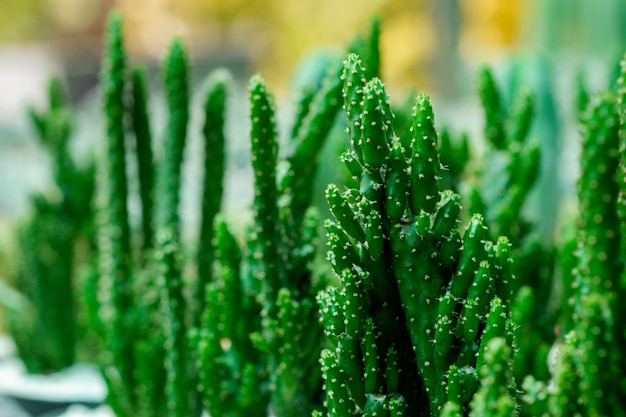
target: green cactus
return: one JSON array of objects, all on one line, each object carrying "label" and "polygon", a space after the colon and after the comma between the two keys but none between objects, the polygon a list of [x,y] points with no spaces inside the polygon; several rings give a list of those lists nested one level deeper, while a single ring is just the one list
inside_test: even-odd
[{"label": "green cactus", "polygon": [[[247,230],[243,256],[222,220],[216,224],[218,256],[212,281],[207,288],[207,305],[197,341],[202,372],[201,384],[206,408],[213,414],[239,415],[265,413],[268,406],[271,413],[280,416],[297,416],[307,414],[319,406],[322,378],[318,363],[319,353],[322,347],[322,328],[315,325],[318,321],[315,295],[325,279],[314,275],[313,264],[316,251],[319,217],[316,210],[311,208],[313,182],[322,145],[332,128],[341,105],[342,63],[336,60],[329,67],[318,88],[304,91],[298,105],[285,158],[279,158],[274,99],[260,76],[254,76],[249,82],[251,159],[254,176],[253,222]],[[236,298],[242,311],[233,311],[232,306],[218,307],[218,300]],[[377,25],[376,21],[365,45],[377,47]],[[378,68],[377,52],[370,52],[372,68]],[[212,386],[216,373],[221,376],[221,387]],[[240,323],[242,315],[249,318],[247,323]],[[221,239],[231,242],[226,249]]]},{"label": "green cactus", "polygon": [[[523,209],[537,181],[540,167],[540,144],[530,136],[531,127],[535,110],[534,97],[527,89],[520,88],[509,107],[504,104],[500,90],[489,67],[483,66],[479,75],[479,88],[485,119],[486,153],[478,165],[474,165],[474,177],[470,187],[470,210],[484,213],[486,223],[493,232],[492,236],[505,235],[511,242],[510,257],[515,260],[511,272],[516,278],[507,285],[507,297],[511,297],[511,308],[514,314],[513,320],[520,325],[518,333],[520,355],[515,369],[515,377],[520,380],[530,374],[547,379],[547,352],[555,338],[554,329],[557,314],[549,303],[552,293],[551,282],[555,265],[555,255],[554,244],[539,231],[539,227],[528,220]],[[517,295],[522,287],[524,294]]]},{"label": "green cactus", "polygon": [[[303,213],[301,208],[310,206],[310,192],[304,194],[302,189],[312,187],[311,179],[301,176],[311,176],[316,164],[311,164],[321,145],[312,140],[323,140],[331,126],[338,108],[338,90],[327,85],[335,78],[332,72],[311,100],[307,115],[302,117],[291,155],[279,163],[273,99],[258,75],[250,81],[251,150],[255,189],[253,205],[254,222],[247,235],[246,250],[239,267],[239,255],[219,259],[217,265],[223,276],[214,275],[214,281],[208,286],[209,301],[238,294],[249,317],[259,314],[261,319],[238,325],[241,315],[230,308],[223,309],[207,303],[206,316],[199,335],[200,356],[205,369],[203,383],[206,407],[214,413],[237,415],[255,410],[265,412],[259,405],[270,406],[277,415],[301,415],[308,412],[315,403],[321,379],[317,364],[321,340],[321,329],[304,332],[305,323],[317,323],[311,265],[315,249],[317,216],[311,209]],[[209,370],[217,370],[225,379],[222,393],[208,386],[214,377]],[[231,240],[236,255],[239,251],[234,239],[229,239],[226,226],[218,224],[218,249],[223,244],[222,239]],[[220,317],[233,325],[232,329],[208,318]],[[237,386],[251,387],[244,393],[235,391]],[[229,341],[227,350],[219,344],[225,340]],[[298,232],[291,228],[296,224],[301,225]],[[222,403],[222,395],[230,399]],[[245,341],[250,335],[252,343]]]},{"label": "green cactus", "polygon": [[[622,102],[610,91],[590,96],[587,108],[580,116],[582,137],[581,174],[578,182],[579,222],[564,242],[565,255],[562,262],[561,273],[564,300],[562,305],[564,319],[562,325],[564,336],[555,349],[554,361],[547,399],[544,403],[544,413],[559,415],[620,416],[626,414],[622,402],[626,386],[624,376],[625,363],[617,348],[625,341],[622,320],[623,307],[619,302],[626,293],[623,282],[624,266],[621,256],[623,240],[621,219],[624,163],[618,149],[622,148],[620,132],[623,128]],[[618,97],[623,93],[623,77],[619,88]]]},{"label": "green cactus", "polygon": [[[463,235],[459,232],[460,195],[439,189],[440,167],[433,110],[428,95],[419,93],[415,102],[412,129],[398,137],[393,129],[393,117],[383,85],[377,78],[366,80],[358,55],[349,55],[344,68],[344,102],[352,146],[348,153],[352,172],[359,184],[342,192],[332,184],[326,192],[334,219],[326,222],[329,245],[329,259],[342,287],[321,292],[319,302],[325,330],[330,346],[322,355],[322,365],[325,372],[326,409],[329,415],[392,413],[396,415],[439,415],[448,397],[446,377],[453,366],[462,369],[464,376],[470,368],[475,376],[480,345],[486,345],[488,338],[504,336],[513,330],[505,325],[508,314],[502,305],[501,326],[490,326],[487,318],[491,299],[495,300],[495,286],[513,279],[505,252],[498,256],[498,245],[491,244],[481,215],[475,214]],[[475,379],[458,376],[455,386],[465,386],[469,393],[458,406],[464,409],[471,398],[471,385]]]},{"label": "green cactus", "polygon": [[[74,135],[75,115],[60,79],[51,78],[48,85],[48,104],[46,109],[28,108],[30,119],[40,143],[51,158],[53,186],[49,190],[31,195],[31,210],[17,227],[16,238],[18,254],[15,266],[15,286],[28,301],[28,311],[8,313],[8,324],[16,341],[18,352],[30,373],[45,373],[58,371],[72,364],[83,344],[79,342],[84,331],[76,313],[79,301],[73,292],[77,283],[76,270],[84,260],[81,252],[88,253],[92,242],[92,218],[89,208],[91,203],[94,175],[90,160],[84,168],[70,150],[70,143]],[[34,313],[30,320],[25,319]]]},{"label": "green cactus", "polygon": [[[203,213],[198,241],[197,275],[198,281],[197,294],[203,294],[208,283],[212,281],[212,265],[214,257],[213,229],[215,217],[220,210],[223,193],[223,184],[225,169],[225,141],[224,130],[226,109],[225,108],[228,92],[228,86],[231,82],[230,75],[226,70],[220,70],[215,72],[207,79],[205,88],[204,117],[203,133],[205,140],[204,163],[205,187],[203,191],[201,211]],[[197,311],[196,317],[200,318],[205,308],[205,298],[200,296]],[[199,320],[195,321],[194,326],[199,326]]]},{"label": "green cactus", "polygon": [[[105,117],[107,124],[107,152],[99,168],[98,197],[99,235],[98,272],[101,327],[105,354],[103,360],[106,380],[109,387],[109,401],[117,415],[200,415],[202,408],[197,387],[199,379],[194,348],[190,343],[191,326],[197,325],[204,303],[205,284],[211,277],[207,267],[213,260],[212,231],[206,224],[212,224],[221,203],[224,156],[223,114],[228,77],[214,73],[206,91],[205,128],[207,180],[205,184],[202,219],[203,226],[198,242],[198,283],[188,289],[185,265],[190,261],[182,254],[178,208],[180,199],[181,171],[189,114],[188,67],[185,49],[180,40],[172,41],[164,66],[164,86],[169,118],[166,126],[163,155],[157,159],[153,157],[150,125],[148,116],[145,80],[141,70],[127,70],[122,38],[121,17],[114,13],[109,20],[107,49],[105,53],[102,78]],[[126,136],[133,132],[139,177],[139,192],[142,205],[140,238],[136,239],[129,226],[130,221],[127,207],[129,180],[126,176]],[[133,91],[125,89],[129,83]]]}]

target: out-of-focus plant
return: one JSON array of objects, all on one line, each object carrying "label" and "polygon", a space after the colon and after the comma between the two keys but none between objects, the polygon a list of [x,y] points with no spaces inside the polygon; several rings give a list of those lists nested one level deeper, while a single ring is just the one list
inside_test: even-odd
[{"label": "out-of-focus plant", "polygon": [[52,78],[48,86],[48,108],[41,111],[31,107],[29,114],[41,144],[50,155],[53,183],[52,188],[31,198],[31,211],[18,227],[16,240],[18,253],[16,262],[15,285],[28,302],[25,311],[8,314],[10,331],[16,342],[19,354],[30,373],[43,373],[57,371],[72,364],[75,360],[78,325],[76,317],[74,292],[76,270],[75,249],[89,244],[91,229],[91,201],[94,179],[92,166],[82,167],[71,153],[69,144],[73,134],[74,115],[66,97],[60,79]]}]

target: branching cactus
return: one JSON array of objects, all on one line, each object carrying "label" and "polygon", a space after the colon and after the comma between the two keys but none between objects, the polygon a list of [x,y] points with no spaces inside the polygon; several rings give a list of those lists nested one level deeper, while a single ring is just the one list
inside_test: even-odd
[{"label": "branching cactus", "polygon": [[[493,337],[506,337],[512,344],[507,309],[499,299],[508,300],[513,278],[510,262],[510,245],[505,237],[491,243],[482,215],[475,213],[462,234],[459,228],[460,195],[439,188],[440,167],[433,110],[428,96],[420,93],[416,98],[411,129],[398,137],[393,128],[393,117],[384,87],[378,78],[367,80],[359,57],[351,54],[345,63],[343,78],[344,101],[351,147],[342,158],[355,179],[355,187],[344,190],[329,185],[327,196],[334,218],[326,222],[330,249],[327,255],[342,286],[319,293],[324,329],[331,346],[322,353],[321,362],[325,377],[326,407],[329,416],[363,415],[439,415],[446,402],[452,386],[461,399],[455,398],[461,411],[467,407],[477,383],[487,340]],[[485,323],[490,309],[497,311],[489,315],[494,324]]]},{"label": "branching cactus", "polygon": [[16,342],[19,354],[29,372],[42,373],[58,371],[72,364],[75,359],[75,350],[79,337],[74,290],[77,265],[85,259],[75,256],[76,248],[88,246],[91,242],[92,217],[89,208],[91,201],[94,177],[92,164],[82,168],[69,150],[74,128],[74,115],[60,80],[54,77],[48,84],[48,106],[45,110],[29,109],[30,117],[40,143],[51,156],[53,185],[51,189],[31,196],[32,209],[28,216],[18,227],[16,240],[19,248],[19,254],[16,264],[16,285],[29,302],[29,310],[9,314],[8,323]]}]

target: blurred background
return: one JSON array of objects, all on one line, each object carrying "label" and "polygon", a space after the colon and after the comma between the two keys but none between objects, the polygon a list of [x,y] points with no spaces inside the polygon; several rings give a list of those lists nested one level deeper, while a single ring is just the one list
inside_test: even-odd
[{"label": "blurred background", "polygon": [[[86,152],[101,135],[97,117],[99,105],[95,94],[105,18],[110,9],[119,8],[125,19],[126,44],[132,61],[146,64],[158,89],[159,63],[169,39],[178,35],[187,42],[193,61],[193,78],[198,84],[213,67],[224,66],[230,69],[239,85],[239,104],[233,105],[229,119],[245,121],[245,84],[249,75],[260,71],[275,94],[280,108],[289,111],[292,86],[315,60],[310,58],[340,49],[376,15],[382,18],[382,74],[394,102],[402,102],[410,91],[427,91],[434,96],[438,118],[443,122],[480,135],[481,112],[477,105],[474,76],[479,63],[491,64],[508,94],[522,84],[528,84],[538,92],[539,113],[553,112],[550,120],[535,123],[553,123],[551,136],[556,138],[559,118],[573,115],[571,94],[577,74],[583,72],[592,89],[604,88],[626,46],[626,2],[622,0],[401,0],[75,0],[0,0],[0,246],[6,239],[7,226],[27,210],[29,192],[47,187],[49,175],[47,157],[34,137],[25,108],[45,102],[47,81],[52,74],[60,77],[79,111],[77,139],[72,142],[76,152]],[[236,123],[230,158],[244,168],[246,149],[245,123]],[[232,199],[247,200],[246,188],[228,187]],[[157,100],[152,110],[157,113],[162,109]],[[562,127],[558,134],[567,136],[567,127]]]}]

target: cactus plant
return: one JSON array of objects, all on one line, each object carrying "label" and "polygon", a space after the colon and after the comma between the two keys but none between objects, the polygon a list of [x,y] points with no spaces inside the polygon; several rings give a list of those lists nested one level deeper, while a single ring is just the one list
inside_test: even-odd
[{"label": "cactus plant", "polygon": [[28,301],[29,309],[18,314],[9,314],[9,325],[16,341],[19,353],[29,372],[42,373],[58,371],[72,364],[75,359],[80,330],[75,312],[77,301],[74,296],[76,281],[75,268],[84,260],[75,255],[75,248],[91,244],[91,214],[89,210],[93,185],[93,170],[91,164],[83,168],[69,149],[74,129],[74,114],[59,78],[51,78],[48,87],[48,108],[42,111],[35,108],[28,109],[40,143],[51,156],[53,189],[31,196],[32,211],[18,228],[17,241],[19,248],[16,276],[16,285]]},{"label": "cactus plant", "polygon": [[[189,342],[191,312],[200,312],[204,297],[203,283],[196,285],[189,298],[185,295],[187,286],[183,267],[187,260],[182,256],[178,207],[180,199],[181,171],[189,115],[188,67],[185,49],[180,39],[171,43],[164,66],[164,83],[169,118],[166,126],[163,155],[158,159],[153,157],[144,74],[141,69],[128,70],[123,44],[121,17],[114,12],[109,18],[108,35],[101,78],[107,134],[105,155],[100,159],[98,189],[99,244],[98,263],[100,325],[105,353],[103,368],[109,391],[109,401],[118,415],[162,415],[167,412],[177,415],[199,415],[201,411],[200,398],[196,388],[198,377]],[[208,103],[205,109],[206,125],[204,135],[207,142],[207,167],[223,166],[223,112],[227,79],[219,76],[206,93]],[[134,135],[142,208],[141,239],[133,239],[129,224],[128,201],[129,180],[126,175],[126,144]],[[202,224],[211,224],[221,202],[221,176],[207,181]],[[209,257],[211,236],[204,227],[200,238],[198,258]],[[200,280],[207,280],[206,266],[199,263]],[[128,98],[126,87],[129,83],[132,89]],[[133,244],[136,240],[142,243],[137,249]]]},{"label": "cactus plant", "polygon": [[[215,225],[217,260],[213,280],[207,288],[207,306],[198,339],[200,365],[203,375],[201,383],[206,409],[214,415],[264,414],[268,405],[271,413],[280,416],[296,416],[308,414],[320,406],[321,374],[317,362],[322,345],[322,328],[314,326],[318,322],[315,295],[324,282],[323,277],[314,275],[313,264],[317,243],[318,213],[311,207],[313,180],[323,143],[333,126],[341,104],[341,62],[337,61],[327,69],[319,87],[305,92],[299,101],[286,156],[281,160],[278,156],[278,135],[274,117],[274,101],[261,76],[254,76],[249,82],[251,159],[254,175],[253,223],[248,230],[242,251],[222,220]],[[351,47],[368,51],[372,70],[378,69],[377,32],[378,24],[375,20],[369,35],[355,41]],[[224,305],[218,300],[240,300],[241,311],[234,311],[231,305]],[[222,380],[218,387],[214,382],[216,373]],[[245,323],[240,322],[242,313],[249,318]]]},{"label": "cactus plant", "polygon": [[[450,191],[441,191],[438,186],[440,167],[433,111],[429,97],[421,92],[416,99],[410,132],[394,132],[393,117],[383,85],[378,78],[366,79],[360,59],[350,54],[345,64],[343,79],[344,99],[351,145],[343,159],[355,179],[355,186],[342,191],[332,184],[326,192],[334,219],[326,222],[329,244],[329,259],[342,287],[321,292],[319,300],[325,330],[330,346],[322,355],[321,362],[325,373],[326,407],[329,415],[390,413],[396,415],[439,415],[448,398],[447,373],[456,367],[469,376],[458,378],[461,389],[469,392],[458,405],[463,409],[471,398],[471,385],[476,383],[479,353],[490,337],[511,337],[511,328],[504,325],[508,314],[495,294],[502,292],[506,305],[508,292],[497,290],[513,280],[509,264],[509,244],[505,237],[490,243],[482,215],[473,216],[463,236],[459,230],[460,196]],[[490,304],[499,305],[498,326],[485,327]]]}]

